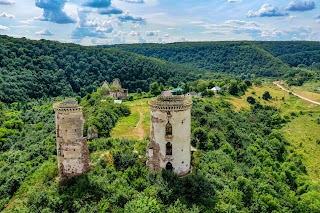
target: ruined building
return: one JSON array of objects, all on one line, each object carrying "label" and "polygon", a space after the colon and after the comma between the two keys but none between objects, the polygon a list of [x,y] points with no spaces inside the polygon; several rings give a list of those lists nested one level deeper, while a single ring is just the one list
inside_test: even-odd
[{"label": "ruined building", "polygon": [[112,82],[113,83],[109,85],[108,82],[105,81],[103,85],[102,84],[103,95],[106,97],[111,97],[115,99],[127,99],[128,97],[128,89],[124,89],[122,88],[119,80],[117,79],[116,79]]},{"label": "ruined building", "polygon": [[72,99],[59,103],[55,104],[54,106],[56,122],[56,137],[57,151],[59,174],[59,180],[61,181],[67,178],[79,175],[84,173],[90,169],[89,158],[89,153],[86,140],[83,136],[83,129],[84,119],[82,113],[82,107],[78,106],[77,100]]},{"label": "ruined building", "polygon": [[190,98],[182,96],[159,96],[158,98],[149,102],[151,115],[150,130],[150,142],[147,147],[146,153],[147,157],[147,166],[151,169],[155,171],[162,169],[170,170],[181,176],[188,174],[191,170],[191,146],[190,142],[191,138],[191,112],[192,102]]}]

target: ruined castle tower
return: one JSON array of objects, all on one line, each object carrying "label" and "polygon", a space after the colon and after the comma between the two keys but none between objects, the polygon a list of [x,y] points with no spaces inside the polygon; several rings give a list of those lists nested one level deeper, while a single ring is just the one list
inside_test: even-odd
[{"label": "ruined castle tower", "polygon": [[181,176],[189,173],[191,169],[191,146],[190,142],[191,138],[191,111],[192,103],[191,99],[183,96],[159,96],[158,98],[149,102],[151,115],[150,130],[150,143],[148,144],[146,152],[147,156],[147,166],[152,170],[156,171],[163,169],[171,170]]},{"label": "ruined castle tower", "polygon": [[89,153],[85,137],[83,137],[83,129],[84,119],[82,113],[82,107],[78,106],[77,100],[72,99],[59,103],[55,104],[54,106],[56,122],[56,136],[57,152],[59,172],[59,180],[61,181],[67,178],[79,175],[84,173],[90,169],[89,158]]}]

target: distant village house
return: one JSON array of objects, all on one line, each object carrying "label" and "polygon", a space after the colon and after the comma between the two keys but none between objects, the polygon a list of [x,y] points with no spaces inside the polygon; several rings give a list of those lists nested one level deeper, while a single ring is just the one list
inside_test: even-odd
[{"label": "distant village house", "polygon": [[217,86],[216,86],[211,89],[211,90],[216,93],[218,94],[219,92],[220,94],[221,88]]}]

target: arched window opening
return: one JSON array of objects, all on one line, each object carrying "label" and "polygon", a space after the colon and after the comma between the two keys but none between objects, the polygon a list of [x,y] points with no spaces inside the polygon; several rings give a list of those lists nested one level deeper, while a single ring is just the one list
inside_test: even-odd
[{"label": "arched window opening", "polygon": [[166,165],[166,170],[171,171],[173,171],[173,167],[171,163],[169,161]]},{"label": "arched window opening", "polygon": [[166,145],[166,155],[172,155],[172,145],[169,141]]},{"label": "arched window opening", "polygon": [[171,136],[172,134],[172,125],[168,122],[166,125],[166,136]]}]

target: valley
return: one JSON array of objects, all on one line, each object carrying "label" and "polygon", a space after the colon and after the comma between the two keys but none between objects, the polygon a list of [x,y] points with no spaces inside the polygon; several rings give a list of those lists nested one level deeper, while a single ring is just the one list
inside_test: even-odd
[{"label": "valley", "polygon": [[[0,35],[0,212],[190,212],[320,212],[320,134],[320,105],[298,98],[295,94],[319,102],[320,75],[318,52],[320,48],[319,42],[305,42],[301,41],[279,42],[242,41],[228,42],[187,42],[167,44],[141,44],[88,47],[45,40],[31,40]],[[192,172],[182,178],[172,171],[172,166],[157,172],[152,171],[147,165],[151,147],[157,149],[156,143],[150,146],[150,107],[147,103],[164,93],[173,98],[172,93],[190,93],[192,100],[190,133],[190,143],[197,150],[191,156]],[[77,102],[84,115],[83,135],[87,137],[91,170],[78,176],[69,178],[63,183],[59,182],[54,105],[69,98]],[[113,88],[113,92],[130,90],[127,99],[114,102],[111,93],[103,84],[115,80],[122,86]],[[172,128],[165,126],[165,140],[172,140]],[[171,158],[173,144],[166,148],[166,160]],[[284,81],[283,87],[290,92],[281,89],[272,82]],[[160,116],[172,118],[171,112]],[[155,123],[162,119],[153,117]],[[177,122],[182,125],[185,120]]]}]

